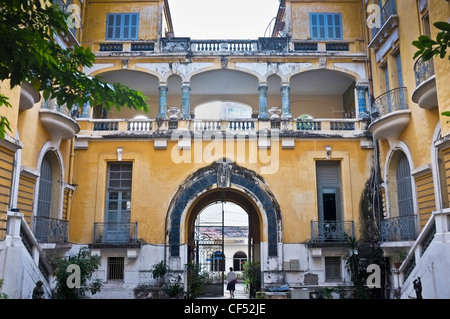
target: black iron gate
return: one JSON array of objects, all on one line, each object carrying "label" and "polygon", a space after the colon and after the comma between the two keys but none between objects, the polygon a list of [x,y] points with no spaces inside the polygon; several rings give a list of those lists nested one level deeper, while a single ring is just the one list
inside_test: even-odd
[{"label": "black iron gate", "polygon": [[201,272],[206,278],[206,283],[203,288],[203,295],[210,295],[215,296],[224,294],[224,280],[225,264],[224,243],[224,216],[223,201],[222,203],[221,221],[214,223],[202,224],[201,219],[197,219],[194,236],[195,246],[194,253],[195,263],[198,265]]}]

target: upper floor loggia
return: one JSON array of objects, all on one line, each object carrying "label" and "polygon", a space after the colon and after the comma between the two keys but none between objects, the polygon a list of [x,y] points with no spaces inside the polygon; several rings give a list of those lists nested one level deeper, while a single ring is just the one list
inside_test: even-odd
[{"label": "upper floor loggia", "polygon": [[249,134],[263,130],[275,130],[281,134],[296,136],[324,137],[335,136],[357,138],[366,136],[368,115],[367,94],[367,86],[358,85],[355,78],[348,73],[326,69],[313,69],[301,70],[302,64],[295,64],[299,72],[288,77],[281,71],[288,66],[292,68],[294,64],[287,63],[278,65],[278,70],[266,78],[256,73],[255,65],[259,68],[272,68],[271,64],[252,63],[234,64],[229,68],[211,68],[210,63],[206,66],[200,62],[195,66],[206,69],[202,72],[170,74],[164,82],[156,75],[148,72],[126,69],[107,71],[98,75],[105,81],[112,83],[118,81],[142,92],[148,97],[149,113],[124,108],[107,110],[101,106],[80,108],[77,121],[81,128],[77,138],[91,138],[95,136],[112,136],[129,137],[134,135],[159,136],[175,130],[196,131],[222,131],[232,134]]}]

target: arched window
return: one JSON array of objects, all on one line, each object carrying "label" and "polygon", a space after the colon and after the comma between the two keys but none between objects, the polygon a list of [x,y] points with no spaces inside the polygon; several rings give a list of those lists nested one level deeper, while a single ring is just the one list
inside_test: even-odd
[{"label": "arched window", "polygon": [[50,227],[52,219],[58,218],[59,204],[60,200],[59,197],[61,190],[61,186],[58,181],[61,179],[60,172],[61,172],[57,158],[54,152],[47,152],[44,156],[42,160],[40,169],[39,186],[37,201],[37,208],[35,220],[35,235],[38,240],[44,242],[48,241],[50,233]]},{"label": "arched window", "polygon": [[390,166],[390,170],[388,184],[389,182],[390,218],[391,232],[395,227],[396,240],[411,240],[415,239],[416,227],[413,192],[410,165],[407,157],[403,151],[397,151],[392,157]]},{"label": "arched window", "polygon": [[240,252],[236,252],[233,257],[233,269],[236,271],[242,271],[243,264],[246,260],[247,262],[247,256],[244,252],[238,251]]},{"label": "arched window", "polygon": [[405,216],[409,216],[414,214],[413,200],[413,196],[411,182],[410,166],[407,157],[403,152],[399,152],[398,159],[396,175],[397,195],[398,209],[398,213],[399,217]]}]

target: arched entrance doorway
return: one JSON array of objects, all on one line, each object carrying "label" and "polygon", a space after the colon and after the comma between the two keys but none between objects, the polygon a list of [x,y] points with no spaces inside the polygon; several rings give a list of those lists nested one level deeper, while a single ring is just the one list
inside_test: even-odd
[{"label": "arched entrance doorway", "polygon": [[[166,242],[168,246],[168,261],[172,269],[178,267],[181,271],[185,265],[196,260],[200,248],[196,242],[195,231],[196,220],[200,212],[210,204],[220,202],[231,202],[243,208],[248,213],[248,243],[247,256],[248,260],[260,262],[262,265],[264,260],[281,257],[281,251],[278,244],[282,242],[281,237],[281,217],[280,208],[275,198],[262,177],[247,169],[239,166],[232,162],[224,160],[215,162],[191,175],[180,187],[171,202],[167,218],[167,233]],[[221,245],[220,240],[216,240],[217,245]],[[213,256],[219,257],[222,248],[219,253]]]},{"label": "arched entrance doorway", "polygon": [[[236,190],[214,189],[202,195],[193,206],[189,215],[188,226],[188,263],[198,264],[201,271],[207,275],[208,281],[204,288],[204,295],[224,295],[224,276],[231,266],[239,273],[242,267],[235,267],[234,255],[239,251],[246,250],[245,257],[254,262],[260,262],[261,224],[259,214],[249,199]],[[233,210],[236,214],[239,209],[243,212],[238,219],[233,219]]]}]

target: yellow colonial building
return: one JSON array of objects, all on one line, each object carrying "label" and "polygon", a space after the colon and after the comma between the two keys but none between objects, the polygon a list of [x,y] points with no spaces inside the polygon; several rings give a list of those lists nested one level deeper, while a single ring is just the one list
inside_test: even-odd
[{"label": "yellow colonial building", "polygon": [[[0,278],[4,279],[3,290],[12,298],[30,298],[36,280],[43,280],[48,299],[54,284],[49,258],[68,255],[85,245],[103,261],[94,276],[103,282],[102,290],[92,298],[134,298],[135,287],[156,283],[151,273],[152,266],[162,261],[169,266],[168,281],[181,283],[188,290],[187,264],[197,263],[214,278],[207,293],[223,294],[223,275],[229,265],[238,266],[244,259],[260,264],[262,291],[289,285],[289,297],[313,298],[326,288],[350,294],[354,287],[345,264],[349,252],[348,239],[354,237],[383,250],[375,289],[382,298],[415,298],[412,280],[422,277],[424,298],[449,298],[448,279],[449,194],[450,172],[449,124],[441,112],[449,109],[449,61],[436,58],[431,62],[413,61],[415,50],[411,43],[421,34],[436,35],[432,22],[449,20],[450,4],[440,0],[338,1],[280,0],[271,36],[250,40],[217,39],[207,40],[177,37],[172,25],[169,0],[121,1],[94,0],[76,3],[78,23],[68,36],[56,40],[68,46],[81,45],[95,53],[95,64],[83,72],[109,83],[119,82],[145,94],[150,112],[85,105],[70,111],[24,86],[9,93],[14,109],[1,110],[12,122],[12,130],[1,143]],[[203,224],[203,211],[230,203],[245,212],[246,231],[223,222],[231,212],[219,208],[214,224]],[[399,268],[394,267],[394,255],[402,249],[407,257]]]}]

